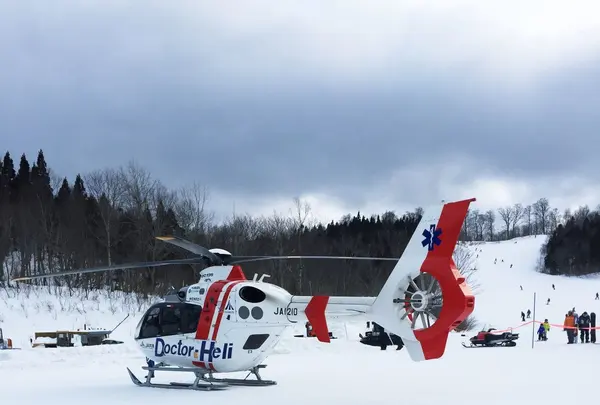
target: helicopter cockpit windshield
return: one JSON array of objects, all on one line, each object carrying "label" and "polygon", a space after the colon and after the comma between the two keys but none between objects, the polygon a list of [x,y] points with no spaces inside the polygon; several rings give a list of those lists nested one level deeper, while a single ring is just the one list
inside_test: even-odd
[{"label": "helicopter cockpit windshield", "polygon": [[144,315],[137,329],[135,339],[142,339],[181,334],[195,333],[199,320],[202,308],[201,306],[187,303],[162,302],[152,305]]}]

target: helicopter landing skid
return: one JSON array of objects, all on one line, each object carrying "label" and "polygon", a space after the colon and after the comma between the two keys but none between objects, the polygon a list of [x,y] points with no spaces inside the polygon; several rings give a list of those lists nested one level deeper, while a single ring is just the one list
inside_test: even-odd
[{"label": "helicopter landing skid", "polygon": [[[173,389],[187,389],[204,391],[219,390],[225,389],[229,386],[265,386],[276,385],[276,381],[267,380],[263,380],[259,373],[259,368],[265,368],[267,365],[260,365],[252,368],[244,379],[220,378],[214,378],[212,372],[202,371],[196,368],[191,368],[169,367],[164,366],[160,367],[142,367],[142,369],[147,370],[148,374],[144,382],[140,381],[131,371],[128,367],[127,370],[132,381],[136,386]],[[178,382],[164,383],[152,383],[151,381],[156,371],[163,371],[186,372],[193,373],[196,377],[193,383],[182,383]],[[257,379],[248,379],[249,375],[254,375]]]}]

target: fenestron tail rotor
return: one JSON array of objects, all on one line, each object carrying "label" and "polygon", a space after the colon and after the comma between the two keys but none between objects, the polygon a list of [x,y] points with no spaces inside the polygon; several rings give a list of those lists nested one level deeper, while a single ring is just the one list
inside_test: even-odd
[{"label": "fenestron tail rotor", "polygon": [[432,276],[426,273],[420,273],[415,279],[409,278],[409,282],[407,287],[403,293],[404,299],[400,299],[404,304],[404,313],[401,317],[401,321],[408,317],[411,322],[411,329],[416,330],[429,328],[437,321],[441,309],[443,305],[443,299],[439,282]]}]

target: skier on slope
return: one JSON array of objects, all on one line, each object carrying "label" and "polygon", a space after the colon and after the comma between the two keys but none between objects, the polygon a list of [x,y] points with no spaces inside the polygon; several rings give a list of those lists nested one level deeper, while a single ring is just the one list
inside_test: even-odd
[{"label": "skier on slope", "polygon": [[584,311],[578,319],[578,323],[577,324],[579,328],[580,332],[580,337],[581,343],[589,343],[590,341],[590,321],[591,321],[590,317],[586,311]]},{"label": "skier on slope", "polygon": [[521,315],[522,322],[525,322],[525,314],[522,310]]},{"label": "skier on slope", "polygon": [[531,317],[531,310],[528,309],[527,312],[526,317],[529,318]]}]

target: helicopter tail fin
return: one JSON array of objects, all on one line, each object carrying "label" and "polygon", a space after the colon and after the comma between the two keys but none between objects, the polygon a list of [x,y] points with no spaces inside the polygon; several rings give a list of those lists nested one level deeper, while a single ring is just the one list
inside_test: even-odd
[{"label": "helicopter tail fin", "polygon": [[466,319],[474,311],[474,297],[464,278],[456,267],[452,257],[469,205],[475,198],[443,204],[424,213],[402,256],[397,263],[378,296],[369,309],[369,317],[388,332],[400,336],[413,361],[420,361],[440,358],[444,354],[449,333]]},{"label": "helicopter tail fin", "polygon": [[330,342],[329,331],[325,312],[330,298],[329,296],[313,296],[304,310],[307,320],[312,326],[314,334],[320,342]]}]

